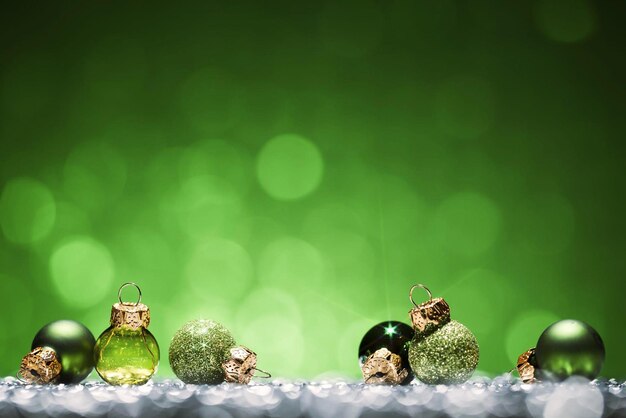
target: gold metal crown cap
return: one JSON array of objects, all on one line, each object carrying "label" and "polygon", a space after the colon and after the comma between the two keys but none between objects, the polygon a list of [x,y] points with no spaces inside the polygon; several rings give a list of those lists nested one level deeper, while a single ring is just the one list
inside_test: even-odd
[{"label": "gold metal crown cap", "polygon": [[58,358],[56,353],[53,349],[45,347],[37,347],[23,357],[20,365],[19,376],[26,382],[34,384],[45,384],[54,382],[59,376],[62,370],[62,366]]},{"label": "gold metal crown cap", "polygon": [[362,367],[362,371],[364,382],[368,384],[400,384],[405,380],[408,375],[408,371],[402,367],[402,361],[400,356],[390,351],[386,348],[381,348],[369,356]]},{"label": "gold metal crown cap", "polygon": [[[418,334],[431,332],[441,327],[450,321],[450,308],[447,302],[442,298],[432,298],[432,294],[428,288],[421,284],[417,284],[411,287],[409,295],[410,300],[414,307],[408,312],[414,329]],[[429,294],[429,300],[420,304],[416,304],[412,296],[414,289],[418,287],[422,288]]]},{"label": "gold metal crown cap", "polygon": [[120,327],[124,326],[135,330],[142,327],[147,328],[150,323],[150,312],[147,305],[140,303],[128,303],[124,302],[122,303],[116,303],[112,306],[110,324],[115,327]]},{"label": "gold metal crown cap", "polygon": [[[136,330],[142,327],[147,328],[150,322],[150,312],[148,306],[141,303],[142,295],[141,290],[137,284],[130,282],[128,282],[121,285],[118,291],[118,303],[116,303],[112,306],[110,322],[113,327],[125,327]],[[121,297],[122,291],[126,286],[134,286],[138,292],[138,299],[136,303],[123,302]]]},{"label": "gold metal crown cap", "polygon": [[527,351],[519,356],[517,363],[516,368],[522,381],[525,383],[533,383],[538,381],[535,376],[536,363],[535,362],[535,348],[532,348]]},{"label": "gold metal crown cap", "polygon": [[233,383],[248,384],[254,375],[256,368],[257,358],[256,353],[245,347],[239,346],[230,349],[231,357],[222,364],[225,375],[225,381]]}]

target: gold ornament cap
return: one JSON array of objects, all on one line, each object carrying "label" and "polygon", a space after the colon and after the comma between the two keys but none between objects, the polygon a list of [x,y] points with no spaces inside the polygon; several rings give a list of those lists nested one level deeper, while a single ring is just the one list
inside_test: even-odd
[{"label": "gold ornament cap", "polygon": [[[150,312],[148,306],[141,303],[142,295],[141,290],[137,284],[130,282],[124,284],[119,288],[118,295],[118,303],[113,304],[111,314],[110,322],[113,327],[126,327],[135,330],[148,327],[150,323]],[[123,302],[121,298],[122,290],[127,286],[134,286],[138,292],[138,299],[136,303]]]},{"label": "gold ornament cap", "polygon": [[397,385],[402,383],[408,377],[408,371],[402,367],[402,361],[400,356],[390,351],[386,348],[381,348],[369,356],[363,364],[362,369],[363,379],[366,384],[388,384]]},{"label": "gold ornament cap", "polygon": [[20,366],[19,373],[19,377],[28,383],[35,384],[42,384],[53,383],[59,376],[62,370],[62,366],[58,358],[56,353],[53,349],[46,347],[37,347],[23,357]]},{"label": "gold ornament cap", "polygon": [[[442,298],[433,298],[432,294],[428,288],[421,284],[416,284],[410,288],[409,298],[414,307],[409,311],[409,315],[416,334],[420,335],[424,333],[429,333],[441,327],[450,321],[450,308],[447,302]],[[412,295],[415,288],[421,287],[429,294],[429,300],[420,304],[416,304]]]},{"label": "gold ornament cap", "polygon": [[517,363],[516,368],[521,379],[523,383],[532,383],[539,382],[535,375],[536,366],[535,355],[535,348],[531,348],[524,353],[519,356]]},{"label": "gold ornament cap", "polygon": [[223,363],[222,367],[224,371],[226,382],[245,384],[248,384],[254,375],[256,370],[257,358],[256,353],[243,346],[230,348],[230,358]]}]

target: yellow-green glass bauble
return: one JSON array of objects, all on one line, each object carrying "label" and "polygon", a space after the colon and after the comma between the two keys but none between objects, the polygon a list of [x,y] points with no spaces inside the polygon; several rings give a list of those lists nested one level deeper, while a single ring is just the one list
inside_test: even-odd
[{"label": "yellow-green glass bauble", "polygon": [[171,367],[176,376],[185,383],[194,384],[219,384],[225,380],[225,373],[223,365],[232,356],[230,351],[235,345],[235,340],[231,334],[223,325],[211,320],[193,320],[184,324],[174,335],[169,348],[169,359]]},{"label": "yellow-green glass bauble", "polygon": [[[450,307],[443,298],[433,298],[429,290],[424,285],[416,285],[411,288],[410,299],[414,306],[409,312],[415,333],[414,337],[409,344],[409,362],[415,376],[424,383],[431,384],[460,384],[470,378],[477,366],[479,359],[479,347],[475,336],[467,327],[456,321],[450,320]],[[426,290],[429,295],[429,301],[417,305],[413,300],[412,292],[417,286]]]},{"label": "yellow-green glass bauble", "polygon": [[[97,372],[103,380],[110,384],[117,385],[127,384],[132,385],[145,384],[157,370],[160,356],[160,351],[157,341],[147,328],[150,322],[150,312],[148,307],[141,303],[141,291],[135,283],[125,283],[120,288],[118,295],[119,302],[113,305],[111,313],[110,326],[101,334],[96,343],[93,353]],[[121,290],[128,285],[135,286],[139,292],[139,300],[135,303],[121,302]]]}]

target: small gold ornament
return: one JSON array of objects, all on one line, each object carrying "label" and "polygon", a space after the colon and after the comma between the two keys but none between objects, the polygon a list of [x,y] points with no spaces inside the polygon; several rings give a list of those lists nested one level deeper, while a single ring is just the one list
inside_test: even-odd
[{"label": "small gold ornament", "polygon": [[[160,356],[160,350],[156,339],[147,328],[150,323],[150,312],[148,306],[142,303],[142,292],[138,285],[130,281],[121,285],[118,291],[118,302],[112,305],[110,320],[110,326],[99,336],[94,349],[94,355],[96,370],[100,377],[109,384],[120,385],[126,384],[133,385],[145,384],[157,370]],[[136,302],[122,302],[122,290],[128,286],[135,287],[138,293],[138,298]]]},{"label": "small gold ornament", "polygon": [[61,372],[62,366],[58,359],[55,351],[49,348],[43,347],[38,347],[24,356],[20,365],[19,374],[22,380],[32,384],[40,384],[55,383]]},{"label": "small gold ornament", "polygon": [[525,383],[534,383],[539,381],[535,375],[536,364],[535,359],[535,348],[532,348],[527,351],[519,356],[517,363],[516,368],[521,379]]},{"label": "small gold ornament", "polygon": [[385,348],[381,348],[369,356],[362,367],[362,371],[364,382],[370,384],[390,384],[397,385],[404,381],[408,375],[408,371],[402,367],[401,357]]},{"label": "small gold ornament", "polygon": [[245,384],[248,384],[254,375],[256,368],[257,358],[256,353],[245,347],[241,346],[231,348],[230,351],[231,357],[222,364],[226,382]]},{"label": "small gold ornament", "polygon": [[[450,319],[450,307],[443,298],[433,298],[431,293],[427,287],[421,284],[416,284],[410,288],[409,298],[414,307],[409,312],[415,333],[415,337],[409,343],[409,363],[414,374],[421,381],[428,384],[461,384],[471,377],[479,361],[479,348],[476,338],[468,328],[457,321]],[[413,298],[413,290],[419,287],[428,292],[429,300],[418,305]]]},{"label": "small gold ornament", "polygon": [[[419,334],[423,333],[428,334],[446,324],[450,321],[450,308],[447,302],[442,298],[433,298],[429,289],[420,283],[411,287],[409,295],[410,300],[414,307],[408,311],[415,332]],[[429,301],[417,304],[413,299],[413,290],[418,287],[423,289],[429,294]]]}]

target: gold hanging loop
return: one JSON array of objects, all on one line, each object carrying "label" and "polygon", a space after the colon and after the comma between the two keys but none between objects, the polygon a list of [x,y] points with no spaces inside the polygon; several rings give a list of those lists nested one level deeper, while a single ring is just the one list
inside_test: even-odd
[{"label": "gold hanging loop", "polygon": [[132,282],[127,282],[123,284],[119,287],[118,294],[118,299],[120,304],[126,304],[126,303],[122,301],[122,291],[125,287],[129,286],[133,286],[137,289],[138,293],[138,300],[133,304],[136,306],[140,304],[142,299],[142,293],[140,288],[136,283]]},{"label": "gold hanging loop", "polygon": [[412,304],[417,308],[418,304],[414,301],[413,297],[413,293],[414,289],[419,287],[423,289],[427,292],[429,297],[429,301],[432,301],[432,294],[431,292],[425,285],[421,284],[416,284],[411,287],[409,294],[409,298]]}]

